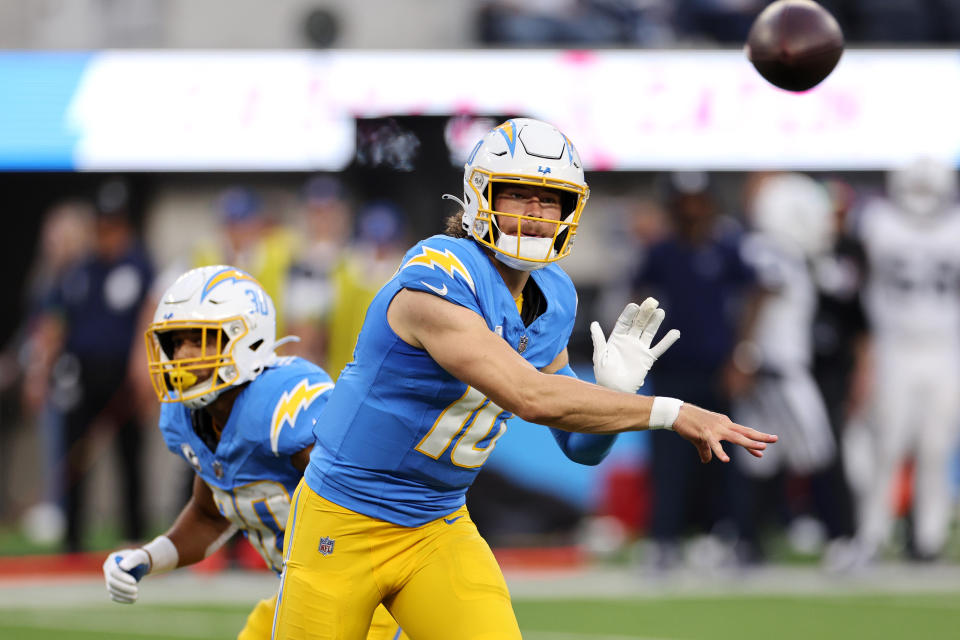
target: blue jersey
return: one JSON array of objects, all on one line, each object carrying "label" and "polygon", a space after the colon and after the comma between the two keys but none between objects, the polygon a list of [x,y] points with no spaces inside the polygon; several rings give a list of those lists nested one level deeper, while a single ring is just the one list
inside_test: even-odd
[{"label": "blue jersey", "polygon": [[313,427],[318,410],[325,402],[334,383],[324,370],[301,358],[285,357],[265,370],[238,394],[215,451],[211,451],[194,430],[189,409],[177,402],[162,405],[159,426],[168,448],[173,452],[184,457],[210,489],[221,513],[243,531],[271,568],[279,573],[282,568],[283,533],[288,515],[291,496],[302,475],[292,464],[290,457],[314,443]]},{"label": "blue jersey", "polygon": [[344,369],[319,418],[323,428],[316,428],[317,442],[304,477],[309,486],[320,496],[354,511],[403,526],[418,526],[454,511],[464,504],[466,491],[506,429],[505,420],[511,416],[474,389],[450,375],[423,350],[408,345],[395,334],[387,322],[387,310],[394,296],[403,288],[430,293],[480,314],[486,324],[537,369],[550,365],[566,347],[573,326],[577,300],[571,279],[554,263],[530,274],[546,302],[546,311],[525,327],[512,295],[486,253],[472,240],[436,235],[414,246],[405,256],[396,275],[379,292],[369,307],[352,361]]}]

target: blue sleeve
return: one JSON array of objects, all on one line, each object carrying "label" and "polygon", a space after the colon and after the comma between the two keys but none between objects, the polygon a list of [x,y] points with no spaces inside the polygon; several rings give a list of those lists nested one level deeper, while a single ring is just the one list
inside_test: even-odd
[{"label": "blue sleeve", "polygon": [[463,250],[453,244],[434,237],[422,242],[409,252],[395,277],[399,285],[404,288],[430,293],[483,315],[473,276],[468,267],[470,261],[466,254],[459,255]]},{"label": "blue sleeve", "polygon": [[[599,464],[608,454],[616,439],[617,435],[599,435],[570,432],[550,427],[551,433],[564,454],[571,460],[580,464],[593,466]],[[575,374],[569,364],[555,374],[576,378]]]},{"label": "blue sleeve", "polygon": [[282,393],[276,394],[273,405],[267,409],[271,412],[269,442],[271,453],[275,456],[294,454],[315,443],[313,428],[317,416],[329,397],[329,392],[333,387],[333,383],[325,373],[317,372],[305,377],[291,380],[281,388]]}]

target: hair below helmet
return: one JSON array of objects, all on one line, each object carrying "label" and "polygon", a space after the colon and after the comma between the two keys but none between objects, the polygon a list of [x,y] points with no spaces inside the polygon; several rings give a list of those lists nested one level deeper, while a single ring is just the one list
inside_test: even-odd
[{"label": "hair below helmet", "polygon": [[[554,126],[534,119],[517,118],[506,121],[486,134],[473,149],[464,167],[464,202],[463,228],[474,240],[493,251],[495,257],[515,270],[535,270],[570,254],[581,215],[589,194],[579,155],[569,139]],[[504,185],[523,185],[555,189],[562,194],[562,212],[559,220],[553,221],[527,215],[494,211],[495,190]],[[554,226],[553,234],[545,237],[532,237],[523,235],[524,221],[534,221],[539,224],[550,221]],[[517,235],[502,233],[498,219],[510,216],[517,221]]]},{"label": "hair below helmet", "polygon": [[[231,266],[219,265],[197,268],[185,273],[165,291],[145,335],[150,377],[160,402],[180,402],[193,409],[204,407],[212,402],[226,389],[254,379],[276,359],[276,312],[272,299],[252,276]],[[178,331],[189,332],[199,344],[199,355],[176,357],[174,337]]]}]

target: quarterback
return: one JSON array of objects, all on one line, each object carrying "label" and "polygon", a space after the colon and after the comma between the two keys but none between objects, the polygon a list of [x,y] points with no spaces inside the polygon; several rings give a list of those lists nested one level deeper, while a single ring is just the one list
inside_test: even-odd
[{"label": "quarterback", "polygon": [[729,459],[719,443],[727,439],[758,455],[776,438],[733,423],[728,418],[673,399],[635,395],[652,363],[679,335],[671,332],[654,347],[650,343],[664,316],[653,299],[626,307],[608,341],[596,322],[591,327],[598,386],[574,379],[566,348],[578,302],[571,280],[554,262],[569,255],[588,193],[579,156],[570,141],[552,125],[529,119],[511,119],[484,135],[465,164],[463,214],[446,235],[427,238],[407,252],[398,271],[371,302],[352,362],[344,369],[319,418],[325,424],[294,498],[285,545],[285,558],[273,638],[332,638],[350,640],[362,639],[376,607],[382,602],[409,635],[418,640],[516,639],[521,637],[502,572],[465,508],[465,493],[514,415],[552,428],[558,445],[571,460],[594,465],[604,458],[617,432],[669,427],[695,444],[702,460]]},{"label": "quarterback", "polygon": [[[314,442],[315,413],[326,401],[333,384],[326,372],[308,361],[294,357],[278,357],[273,350],[285,341],[275,339],[276,315],[272,300],[251,275],[230,266],[208,266],[186,272],[164,293],[146,334],[149,372],[162,405],[159,426],[169,450],[183,457],[196,472],[192,496],[169,531],[138,549],[126,549],[109,554],[103,566],[108,593],[115,602],[132,603],[139,597],[138,582],[143,576],[193,564],[210,555],[239,529],[260,553],[268,566],[276,572],[281,572],[283,536],[292,492],[301,478]],[[276,596],[257,604],[239,635],[240,640],[269,639]],[[399,637],[397,623],[381,608],[367,638],[390,640]]]}]

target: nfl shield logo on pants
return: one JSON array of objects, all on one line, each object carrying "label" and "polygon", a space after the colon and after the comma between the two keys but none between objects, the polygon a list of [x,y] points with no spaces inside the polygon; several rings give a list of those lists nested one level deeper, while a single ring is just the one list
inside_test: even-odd
[{"label": "nfl shield logo on pants", "polygon": [[335,540],[328,537],[322,537],[319,541],[319,547],[318,549],[321,555],[327,556],[331,554],[334,550]]}]

